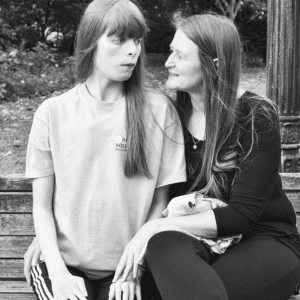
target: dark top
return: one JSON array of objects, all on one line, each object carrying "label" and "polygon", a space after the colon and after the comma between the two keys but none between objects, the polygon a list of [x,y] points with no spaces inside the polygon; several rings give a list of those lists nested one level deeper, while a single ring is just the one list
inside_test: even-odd
[{"label": "dark top", "polygon": [[[214,210],[218,231],[218,237],[224,237],[243,233],[243,240],[253,236],[270,236],[276,238],[288,246],[300,257],[300,238],[296,226],[296,215],[292,205],[283,191],[281,180],[279,173],[279,166],[281,157],[280,134],[278,118],[271,124],[266,118],[261,115],[255,119],[254,126],[258,142],[253,144],[253,149],[243,162],[243,158],[251,147],[251,124],[245,122],[245,117],[250,111],[250,106],[247,100],[256,94],[246,91],[240,99],[240,110],[242,116],[235,131],[240,131],[239,141],[241,144],[243,151],[240,155],[239,171],[232,171],[228,173],[228,190],[224,191],[224,200],[229,206],[220,208]],[[188,131],[185,137],[186,158],[187,164],[195,167],[201,156],[202,150],[205,141],[199,141],[194,138],[197,143],[197,149],[193,149],[194,142],[191,135]],[[200,162],[192,174],[188,174],[187,182],[172,185],[170,189],[170,199],[177,196],[185,194],[193,184],[195,177],[200,171],[202,163]],[[199,190],[205,186],[205,182],[201,182],[194,190]]]}]

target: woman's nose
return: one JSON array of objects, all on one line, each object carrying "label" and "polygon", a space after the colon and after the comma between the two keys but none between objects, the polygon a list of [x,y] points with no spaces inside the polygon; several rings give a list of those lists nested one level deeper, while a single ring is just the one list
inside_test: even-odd
[{"label": "woman's nose", "polygon": [[174,64],[172,57],[172,54],[170,54],[166,62],[165,63],[165,67],[167,68],[169,68],[175,65]]}]

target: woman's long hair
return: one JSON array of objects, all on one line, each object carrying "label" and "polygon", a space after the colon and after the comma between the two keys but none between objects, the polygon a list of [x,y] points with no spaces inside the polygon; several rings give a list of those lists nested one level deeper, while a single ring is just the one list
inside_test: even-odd
[{"label": "woman's long hair", "polygon": [[[123,0],[93,0],[86,9],[83,15],[76,35],[75,54],[75,71],[77,83],[84,83],[94,70],[94,58],[98,40],[106,31],[108,36],[114,35],[127,38],[144,38],[149,30],[143,15],[137,5],[133,1]],[[143,174],[150,179],[151,175],[147,162],[145,152],[145,144],[146,132],[143,120],[146,104],[147,91],[144,84],[145,80],[144,75],[145,68],[144,63],[145,59],[144,42],[142,42],[142,49],[136,65],[130,78],[125,83],[126,108],[127,110],[126,120],[127,140],[127,151],[124,171],[126,176],[130,177],[137,174]]]},{"label": "woman's long hair", "polygon": [[[239,34],[236,27],[230,20],[225,17],[209,13],[201,15],[195,15],[184,18],[179,12],[174,15],[174,26],[184,32],[188,38],[192,40],[198,47],[198,52],[203,74],[203,85],[205,92],[205,109],[206,123],[204,148],[202,154],[202,168],[190,190],[191,191],[198,187],[200,182],[206,182],[206,186],[199,190],[205,194],[209,194],[218,198],[222,199],[228,183],[226,172],[238,169],[238,161],[239,155],[242,150],[239,143],[239,129],[237,131],[239,115],[239,100],[237,96],[241,64],[241,46]],[[190,96],[185,92],[177,92],[177,103],[183,116],[186,129],[192,113],[192,106]],[[263,98],[250,101],[252,107],[247,117],[249,122],[251,123],[253,144],[255,136],[254,131],[254,121],[255,115],[259,109],[258,106],[265,107],[262,103]],[[196,166],[188,166],[188,173],[192,173]],[[266,116],[271,118],[267,108]]]}]

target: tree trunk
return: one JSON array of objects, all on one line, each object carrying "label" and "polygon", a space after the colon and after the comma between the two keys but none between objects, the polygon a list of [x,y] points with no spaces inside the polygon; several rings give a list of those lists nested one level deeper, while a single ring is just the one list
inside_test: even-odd
[{"label": "tree trunk", "polygon": [[278,106],[280,117],[281,143],[281,172],[300,172],[300,156],[299,152],[300,146],[300,115],[299,111],[300,105],[300,13],[300,0],[268,0],[268,42],[267,65],[267,96],[274,101]]}]

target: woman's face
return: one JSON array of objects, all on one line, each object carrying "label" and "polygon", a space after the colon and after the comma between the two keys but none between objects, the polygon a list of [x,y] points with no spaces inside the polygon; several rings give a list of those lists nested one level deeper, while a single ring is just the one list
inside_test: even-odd
[{"label": "woman's face", "polygon": [[176,32],[172,42],[170,46],[171,53],[168,59],[165,64],[166,68],[168,69],[169,75],[168,79],[166,83],[166,87],[173,90],[182,91],[192,94],[198,93],[201,91],[203,84],[203,75],[199,58],[198,51],[198,46],[184,34],[184,32],[179,29]]},{"label": "woman's face", "polygon": [[105,32],[100,38],[97,44],[97,49],[95,53],[94,60],[95,68],[96,72],[101,78],[106,79],[110,81],[124,81],[128,80],[131,76],[138,59],[141,52],[141,39],[125,38],[121,38],[115,35],[109,36]]}]

